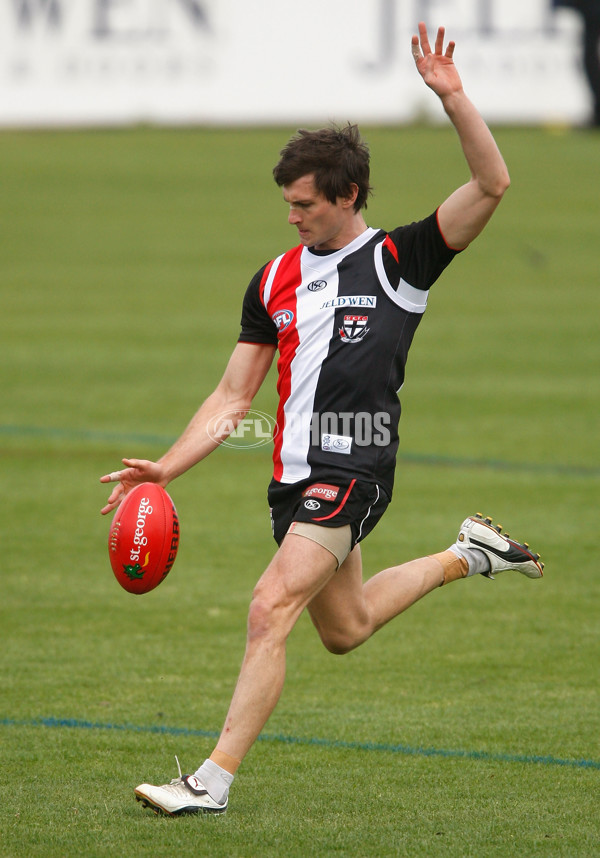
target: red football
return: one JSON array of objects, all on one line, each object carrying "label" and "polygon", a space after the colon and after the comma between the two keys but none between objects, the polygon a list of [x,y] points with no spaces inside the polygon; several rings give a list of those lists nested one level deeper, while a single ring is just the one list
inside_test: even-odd
[{"label": "red football", "polygon": [[176,557],[179,541],[179,524],[176,509],[168,493],[158,484],[148,482],[137,486],[128,493],[117,509],[109,533],[108,546],[111,565],[118,582],[128,592],[136,594],[148,593],[159,585],[171,570]]}]

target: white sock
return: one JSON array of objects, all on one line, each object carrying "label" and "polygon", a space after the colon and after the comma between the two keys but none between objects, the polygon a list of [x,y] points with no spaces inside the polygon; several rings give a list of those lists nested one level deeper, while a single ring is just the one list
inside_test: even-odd
[{"label": "white sock", "polygon": [[468,577],[490,571],[491,567],[488,557],[483,551],[475,548],[464,548],[455,543],[448,548],[457,556],[466,559],[469,569],[467,576]]},{"label": "white sock", "polygon": [[234,779],[234,775],[228,772],[208,758],[197,770],[194,774],[202,783],[212,798],[218,803],[222,803],[228,795],[229,788]]}]

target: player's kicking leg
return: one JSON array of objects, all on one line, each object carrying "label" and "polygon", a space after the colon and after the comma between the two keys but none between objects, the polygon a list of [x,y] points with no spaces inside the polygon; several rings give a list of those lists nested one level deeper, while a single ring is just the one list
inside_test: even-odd
[{"label": "player's kicking leg", "polygon": [[511,570],[519,572],[530,578],[540,578],[543,573],[543,565],[538,554],[533,553],[527,544],[518,542],[502,532],[501,525],[494,526],[492,520],[478,514],[466,519],[461,526],[457,540],[448,550],[383,570],[362,584],[362,572],[359,546],[355,547],[337,572],[309,604],[308,610],[325,646],[332,652],[342,654],[358,646],[385,624],[408,608],[425,595],[438,587],[458,579],[479,574],[492,578],[499,572]]}]

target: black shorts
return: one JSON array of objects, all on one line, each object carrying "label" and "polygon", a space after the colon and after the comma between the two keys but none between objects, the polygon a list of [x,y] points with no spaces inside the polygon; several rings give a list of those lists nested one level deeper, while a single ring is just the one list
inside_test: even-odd
[{"label": "black shorts", "polygon": [[350,525],[352,534],[352,546],[361,541],[375,526],[387,508],[390,498],[379,484],[350,478],[345,475],[318,480],[310,479],[291,484],[285,484],[272,480],[268,489],[268,500],[271,511],[273,535],[277,543],[281,543],[293,521],[300,521],[333,528]]}]

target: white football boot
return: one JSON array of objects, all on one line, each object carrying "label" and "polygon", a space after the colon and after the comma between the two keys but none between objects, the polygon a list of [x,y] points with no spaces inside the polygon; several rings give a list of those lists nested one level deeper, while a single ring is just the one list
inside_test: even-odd
[{"label": "white football boot", "polygon": [[195,775],[182,775],[178,759],[179,777],[174,779],[168,784],[157,786],[144,783],[137,787],[134,791],[137,800],[141,802],[144,807],[149,807],[157,814],[161,813],[171,816],[198,813],[223,813],[227,810],[228,800],[227,795],[222,803],[217,803],[209,794],[205,787]]},{"label": "white football boot", "polygon": [[495,574],[507,570],[515,570],[531,578],[542,578],[544,565],[540,560],[540,555],[531,552],[527,543],[520,543],[509,538],[508,534],[502,532],[502,526],[492,524],[492,519],[478,514],[471,516],[462,523],[458,536],[456,544],[458,548],[477,549],[484,552],[490,562],[490,570],[481,574],[489,578],[494,579]]}]

